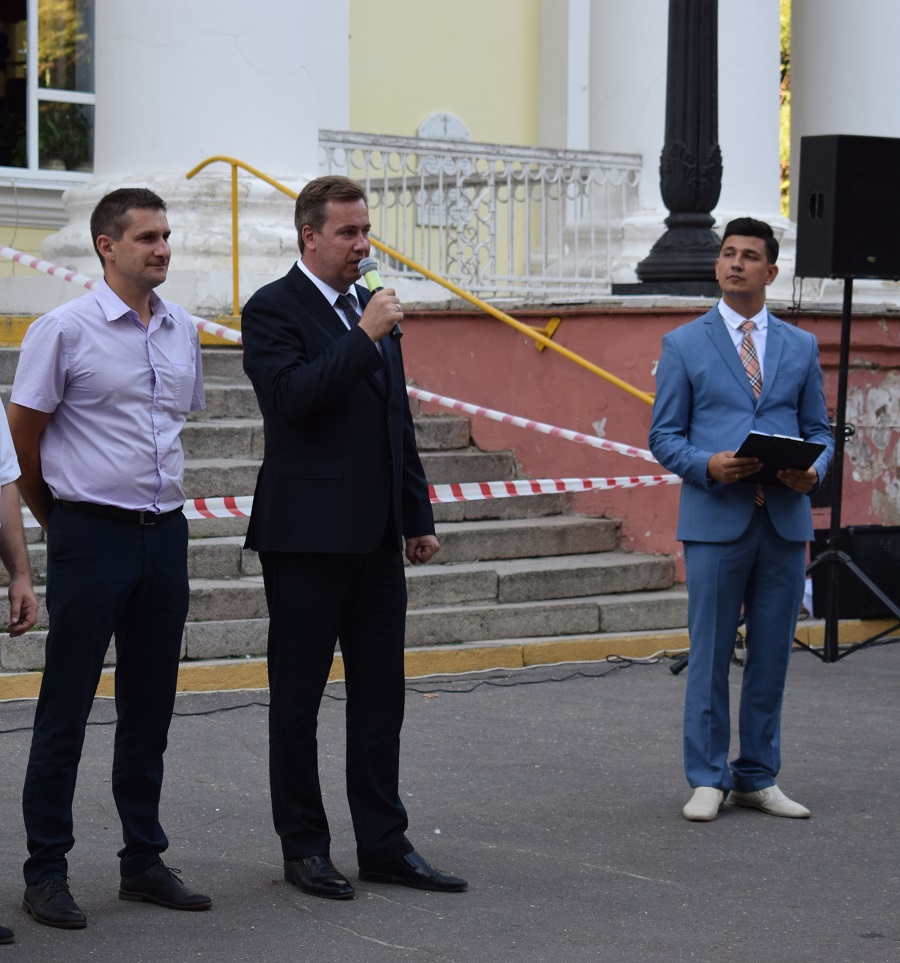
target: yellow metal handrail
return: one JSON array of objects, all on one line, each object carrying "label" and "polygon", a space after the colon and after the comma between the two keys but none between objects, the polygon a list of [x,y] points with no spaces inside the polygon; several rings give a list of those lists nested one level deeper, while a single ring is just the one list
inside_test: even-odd
[{"label": "yellow metal handrail", "polygon": [[[435,282],[486,313],[530,337],[540,345],[551,349],[631,395],[649,404],[653,405],[653,395],[638,389],[554,341],[534,328],[521,322],[431,271],[375,238],[371,237],[371,242],[374,247],[425,277]],[[233,297],[234,312],[238,311],[239,301],[238,210],[237,199],[237,169],[240,168],[259,178],[294,200],[298,194],[262,172],[235,158],[219,155],[206,159],[185,175],[189,180],[211,163],[222,162],[230,165],[232,172],[231,191],[232,195]]]}]

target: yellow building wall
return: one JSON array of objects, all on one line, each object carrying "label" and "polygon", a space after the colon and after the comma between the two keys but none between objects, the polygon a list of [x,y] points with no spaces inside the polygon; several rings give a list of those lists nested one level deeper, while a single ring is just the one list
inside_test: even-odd
[{"label": "yellow building wall", "polygon": [[[53,232],[52,230],[0,224],[0,247],[10,247],[22,252],[40,258],[40,246],[43,239]],[[35,277],[39,276],[33,269],[21,266],[4,258],[0,258],[0,278],[14,276]]]},{"label": "yellow building wall", "polygon": [[396,136],[416,136],[418,126],[433,113],[453,113],[468,127],[473,141],[531,146],[538,143],[537,109],[540,0],[387,0],[374,6],[370,0],[350,0],[350,130]]}]

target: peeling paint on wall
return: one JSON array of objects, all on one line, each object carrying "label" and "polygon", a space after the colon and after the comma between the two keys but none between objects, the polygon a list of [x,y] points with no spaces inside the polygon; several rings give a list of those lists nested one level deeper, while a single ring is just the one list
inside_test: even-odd
[{"label": "peeling paint on wall", "polygon": [[900,525],[900,396],[900,373],[889,370],[877,384],[866,384],[849,389],[846,410],[848,424],[856,426],[856,432],[846,443],[846,453],[853,483],[871,487],[870,512],[882,525]]}]

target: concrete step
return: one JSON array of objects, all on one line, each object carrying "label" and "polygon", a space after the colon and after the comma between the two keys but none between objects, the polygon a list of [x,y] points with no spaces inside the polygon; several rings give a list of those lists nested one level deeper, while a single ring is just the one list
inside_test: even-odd
[{"label": "concrete step", "polygon": [[[187,622],[183,633],[182,660],[223,659],[265,655],[268,626],[268,617],[226,620],[222,621]],[[47,634],[46,629],[35,629],[18,638],[0,637],[0,672],[40,671],[44,666],[44,652]],[[110,642],[104,662],[108,665],[114,665],[116,660],[114,642]]]},{"label": "concrete step", "polygon": [[18,362],[19,354],[19,347],[0,347],[0,384],[7,386],[11,386],[14,380],[15,373]]},{"label": "concrete step", "polygon": [[562,514],[568,510],[570,500],[567,494],[550,494],[530,496],[432,504],[435,523],[448,522],[472,521],[488,519],[535,518]]},{"label": "concrete step", "polygon": [[[240,578],[261,576],[261,569],[257,553],[243,549],[244,535],[222,535],[205,538],[191,539],[188,545],[188,572],[191,579],[235,580]],[[47,561],[46,542],[40,542],[29,545],[29,556],[34,584],[41,587],[46,584]],[[8,577],[4,571],[0,579],[8,585]],[[226,591],[230,582],[223,587]]]},{"label": "concrete step", "polygon": [[444,451],[458,449],[468,449],[470,445],[470,424],[468,419],[452,416],[416,416],[414,420],[416,432],[416,444],[420,453],[428,451]]},{"label": "concrete step", "polygon": [[420,453],[422,463],[429,484],[440,484],[487,481],[512,479],[516,477],[516,464],[513,454],[507,451],[495,452],[486,452],[473,447],[456,451],[425,451]]},{"label": "concrete step", "polygon": [[244,517],[229,517],[218,519],[189,519],[188,524],[189,536],[192,542],[198,540],[213,539],[223,537],[240,537],[240,541],[243,542],[243,537],[246,533],[250,518]]},{"label": "concrete step", "polygon": [[[513,638],[557,636],[561,638],[601,632],[613,633],[685,628],[687,621],[687,596],[683,587],[651,592],[602,594],[586,597],[511,603],[490,602],[432,606],[410,610],[407,617],[406,647],[414,647]],[[265,654],[268,618],[198,619],[194,617],[194,596],[193,592],[191,616],[185,629],[186,657],[196,659],[236,657]],[[256,600],[251,584],[242,589],[242,601],[252,606]],[[209,582],[209,591],[216,591],[215,583]]]},{"label": "concrete step", "polygon": [[[685,590],[673,586],[674,564],[669,558],[636,556],[618,551],[619,523],[614,520],[567,515],[569,496],[557,494],[434,505],[442,549],[435,564],[406,569],[410,603],[407,633],[407,646],[442,646],[507,639],[568,638],[607,633],[680,629],[687,623]],[[190,661],[264,656],[268,623],[260,565],[256,554],[242,549],[247,518],[191,520],[188,565],[191,582],[191,602],[182,655]],[[208,410],[192,415],[182,434],[186,457],[185,488],[188,498],[249,495],[253,493],[263,448],[262,423],[251,386],[241,371],[241,351],[227,348],[203,348]],[[517,464],[511,451],[483,452],[471,445],[469,420],[455,415],[421,416],[413,404],[418,444],[430,484],[511,479],[517,476]],[[0,640],[0,670],[17,671],[42,668],[44,630],[35,630],[20,640]],[[43,583],[46,573],[46,548],[37,532],[29,532],[30,552],[40,602],[39,625],[47,625]],[[11,382],[19,351],[0,349],[0,382]]]},{"label": "concrete step", "polygon": [[545,518],[488,520],[437,524],[436,529],[442,547],[438,558],[442,564],[483,561],[493,559],[532,558],[612,551],[618,547],[619,533],[619,522],[614,520],[562,515]]},{"label": "concrete step", "polygon": [[687,591],[677,588],[651,593],[599,595],[590,597],[511,603],[488,603],[472,605],[433,606],[412,610],[408,613],[406,646],[440,645],[516,637],[525,638],[540,636],[570,636],[588,633],[623,631],[644,631],[654,629],[684,627],[687,617]]},{"label": "concrete step", "polygon": [[[263,422],[253,396],[251,406],[243,390],[231,388],[214,393],[207,392],[208,408],[190,418],[180,434],[186,457],[197,458],[221,456],[262,459],[264,450]],[[415,419],[417,446],[421,452],[450,451],[478,451],[469,447],[469,424],[466,419],[420,417]],[[225,414],[229,410],[243,412],[239,414]],[[210,409],[215,406],[215,415]]]},{"label": "concrete step", "polygon": [[185,460],[184,490],[188,498],[252,495],[254,491],[260,462],[255,460],[219,457],[209,458],[193,458]]},{"label": "concrete step", "polygon": [[204,379],[227,381],[236,384],[241,384],[249,386],[249,381],[243,371],[243,352],[239,345],[232,347],[202,347],[202,354]]},{"label": "concrete step", "polygon": [[[670,568],[669,559],[614,552],[618,539],[618,522],[579,516],[558,515],[531,519],[497,519],[474,522],[444,523],[437,526],[441,549],[436,562],[424,567],[407,567],[412,579],[423,579],[423,584],[443,578],[445,573],[455,577],[461,570],[459,563],[467,563],[466,572],[474,572],[478,565],[500,571],[492,560],[523,560],[517,565],[507,564],[503,569],[504,589],[501,600],[513,600],[516,591],[522,597],[532,597],[524,587],[530,580],[536,590],[543,580],[548,587],[585,580],[585,589],[579,594],[594,594],[599,591],[625,591],[651,587],[649,582],[633,588],[592,587],[588,571],[608,570],[616,566],[636,569],[641,559],[657,573]],[[188,547],[188,566],[190,578],[235,579],[262,574],[256,553],[243,550],[243,532],[191,538]],[[43,584],[46,578],[46,542],[28,545],[34,583]],[[614,561],[603,561],[606,553],[613,554]],[[543,597],[557,597],[555,588]],[[204,520],[209,526],[220,520]],[[653,581],[660,576],[646,576]]]},{"label": "concrete step", "polygon": [[434,564],[406,569],[410,609],[438,605],[486,601],[505,603],[669,589],[674,583],[674,563],[670,558],[617,552],[446,565]]},{"label": "concrete step", "polygon": [[198,412],[192,412],[189,417],[189,421],[202,421],[221,418],[250,418],[257,419],[261,417],[254,390],[246,377],[240,382],[212,379],[204,375],[204,389],[206,408]]},{"label": "concrete step", "polygon": [[[408,611],[406,647],[442,646],[507,639],[555,638],[560,641],[601,633],[614,634],[684,629],[687,617],[687,597],[683,586],[663,591],[599,595],[581,598],[512,603],[491,603],[432,606]],[[261,579],[246,579],[224,586],[220,580],[196,580],[192,582],[191,611],[184,630],[183,660],[239,658],[265,655],[268,621]],[[16,639],[0,637],[0,670],[7,672],[40,670],[43,666],[46,629],[34,630]],[[215,618],[223,594],[230,597],[229,615]],[[111,644],[105,661],[113,665],[115,654]]]},{"label": "concrete step", "polygon": [[[254,619],[265,618],[268,614],[265,600],[262,576],[258,575],[232,579],[218,578],[190,578],[190,606],[187,621],[230,621],[238,619]],[[46,585],[36,582],[34,589],[38,604],[36,627],[42,630],[48,626],[49,620],[46,604]]]},{"label": "concrete step", "polygon": [[212,459],[225,457],[243,460],[261,460],[264,452],[264,435],[262,418],[224,418],[205,420],[192,420],[187,422],[181,432],[181,441],[186,459]]},{"label": "concrete step", "polygon": [[236,579],[191,579],[190,609],[188,615],[188,622],[214,622],[267,618],[268,614],[265,599],[263,580],[261,576]]}]

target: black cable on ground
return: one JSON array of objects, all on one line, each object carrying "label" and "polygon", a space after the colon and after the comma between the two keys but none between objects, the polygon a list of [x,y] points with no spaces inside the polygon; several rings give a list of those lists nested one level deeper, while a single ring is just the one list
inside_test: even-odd
[{"label": "black cable on ground", "polygon": [[[406,691],[422,695],[447,694],[468,694],[483,686],[504,688],[551,683],[561,683],[577,677],[588,678],[602,678],[617,670],[637,665],[654,665],[666,659],[675,659],[677,655],[664,652],[644,659],[613,655],[603,661],[609,665],[605,671],[588,672],[583,669],[577,669],[561,677],[538,678],[517,678],[516,674],[526,672],[532,673],[566,665],[601,665],[604,663],[542,663],[518,668],[481,670],[493,673],[505,673],[505,677],[471,680],[472,673],[465,673],[449,675],[434,682],[430,688],[421,687],[427,677],[419,677],[406,681]],[[173,717],[188,717],[213,715],[218,713],[257,707],[268,708],[269,703],[255,700],[203,710],[181,711],[175,709]],[[117,718],[103,720],[88,720],[87,727],[115,725]],[[327,687],[322,697],[339,702],[346,702],[346,695],[330,692]],[[0,735],[33,730],[32,724],[8,729],[0,729]],[[180,696],[208,694],[209,693],[191,693],[179,693]],[[35,702],[35,699],[22,699],[15,702]],[[343,685],[342,679],[328,686]]]}]

